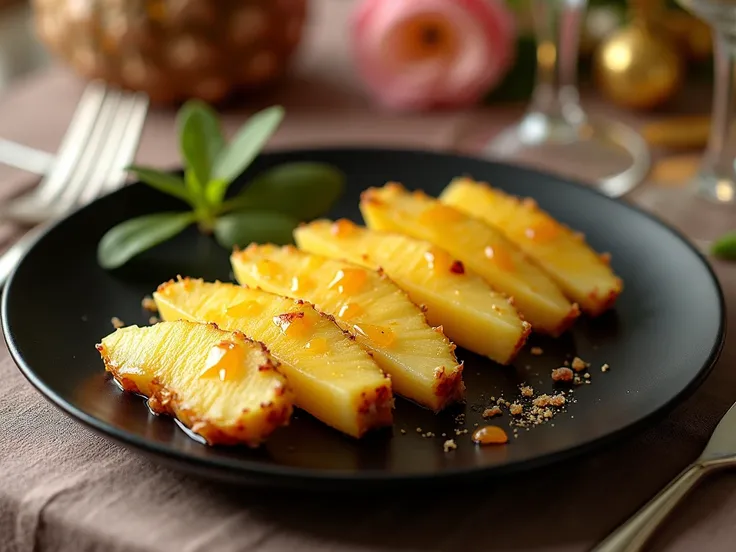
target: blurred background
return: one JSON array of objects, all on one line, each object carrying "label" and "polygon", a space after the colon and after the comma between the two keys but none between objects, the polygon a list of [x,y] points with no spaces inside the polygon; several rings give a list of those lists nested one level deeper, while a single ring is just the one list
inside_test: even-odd
[{"label": "blurred background", "polygon": [[0,95],[7,87],[11,81],[35,70],[39,69],[50,62],[50,56],[43,45],[37,40],[33,27],[32,10],[29,2],[22,0],[0,0]]},{"label": "blurred background", "polygon": [[[308,24],[316,25],[314,7],[304,0],[234,2],[191,0],[0,0],[0,94],[12,81],[57,59],[82,76],[99,76],[149,91],[155,101],[164,102],[202,95],[215,102],[253,84],[267,83],[279,76],[291,61],[292,47],[298,51],[301,42],[308,40]],[[650,110],[671,106],[686,82],[708,85],[712,79],[712,45],[709,27],[671,0],[590,0],[585,16],[580,47],[580,77],[583,87],[589,85],[614,105],[629,109]],[[513,63],[503,68],[502,77],[492,83],[480,101],[492,103],[528,100],[533,88],[537,53],[528,0],[507,0],[501,3],[515,15]],[[181,77],[203,63],[229,64],[231,76],[194,90]],[[257,39],[269,46],[270,54],[253,60],[251,43]],[[624,54],[626,49],[634,55],[625,72],[611,61]],[[631,28],[642,22],[648,22],[648,35],[634,33]],[[226,48],[218,37],[217,29],[234,36]],[[244,75],[233,62],[251,68],[252,75]],[[344,24],[344,13],[334,13],[335,24]],[[345,5],[360,3],[354,0],[341,0]],[[167,29],[164,35],[156,30],[162,26]]]},{"label": "blurred background", "polygon": [[[561,95],[578,95],[559,86],[571,59],[586,110],[631,127],[643,137],[653,157],[651,180],[686,182],[698,169],[709,134],[714,67],[711,27],[673,0],[600,0],[560,2],[556,0],[446,0],[435,2],[439,15],[429,18],[408,12],[427,1],[403,2],[385,28],[374,27],[387,3],[375,0],[0,0],[0,100],[24,77],[45,72],[65,75],[54,80],[58,90],[68,90],[71,74],[80,84],[93,77],[147,93],[153,101],[145,144],[154,130],[158,140],[171,130],[154,124],[162,112],[170,114],[183,100],[196,97],[218,105],[223,111],[241,111],[277,102],[287,105],[291,122],[320,117],[325,123],[314,127],[310,145],[334,142],[340,128],[340,142],[387,142],[387,133],[376,130],[372,113],[381,113],[382,120],[404,120],[408,125],[389,134],[399,143],[400,133],[428,138],[412,144],[477,153],[502,129],[517,123],[545,93],[534,88],[545,73]],[[52,149],[73,105],[66,97],[58,121],[49,113],[50,131],[30,145]],[[484,55],[474,56],[470,42],[454,31],[464,26],[465,33],[487,43]],[[347,128],[338,118],[323,117],[337,109],[353,110],[356,124]],[[23,140],[29,135],[20,122],[6,125],[5,138]],[[593,180],[575,160],[563,160],[578,178]],[[27,87],[37,102],[45,89],[40,78],[36,87]],[[543,105],[547,117],[557,109],[563,115],[571,110],[563,106]],[[565,41],[576,35],[581,28],[579,49]],[[544,11],[553,4],[568,6],[560,9]]]}]

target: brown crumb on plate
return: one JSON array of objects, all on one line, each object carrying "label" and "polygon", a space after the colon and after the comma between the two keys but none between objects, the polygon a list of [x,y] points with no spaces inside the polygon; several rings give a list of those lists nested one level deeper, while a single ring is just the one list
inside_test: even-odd
[{"label": "brown crumb on plate", "polygon": [[576,377],[571,369],[566,367],[560,367],[553,370],[551,376],[553,381],[557,382],[562,381],[572,381]]},{"label": "brown crumb on plate", "polygon": [[122,320],[117,317],[112,317],[111,319],[111,323],[115,329],[119,329],[124,327],[126,325],[125,324]]},{"label": "brown crumb on plate", "polygon": [[159,312],[155,300],[150,296],[145,296],[142,301],[141,305],[144,309],[154,313]]},{"label": "brown crumb on plate", "polygon": [[493,417],[502,415],[502,411],[500,407],[496,406],[492,406],[494,407],[487,408],[483,411],[482,416],[484,418],[491,418]]},{"label": "brown crumb on plate", "polygon": [[534,391],[532,387],[530,386],[522,386],[520,389],[521,395],[524,397],[531,397],[534,395]]},{"label": "brown crumb on plate", "polygon": [[583,371],[584,370],[588,368],[589,364],[584,361],[580,358],[576,356],[573,360],[571,364],[572,368],[577,372]]},{"label": "brown crumb on plate", "polygon": [[601,372],[607,372],[610,368],[608,364],[603,364],[601,367]]},{"label": "brown crumb on plate", "polygon": [[544,351],[543,350],[541,347],[535,346],[530,349],[531,354],[537,356],[538,356],[542,355]]},{"label": "brown crumb on plate", "polygon": [[449,439],[444,442],[443,447],[444,452],[446,453],[452,450],[456,450],[457,449],[457,445],[454,440],[455,439]]}]

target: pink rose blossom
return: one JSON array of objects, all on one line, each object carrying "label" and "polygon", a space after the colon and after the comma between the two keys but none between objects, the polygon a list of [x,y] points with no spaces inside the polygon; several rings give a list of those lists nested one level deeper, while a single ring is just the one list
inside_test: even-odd
[{"label": "pink rose blossom", "polygon": [[418,110],[443,107],[460,107],[473,104],[499,83],[509,69],[515,58],[515,25],[513,15],[502,0],[365,0],[357,7],[352,24],[351,35],[354,56],[359,74],[379,103],[389,108],[401,110]]}]

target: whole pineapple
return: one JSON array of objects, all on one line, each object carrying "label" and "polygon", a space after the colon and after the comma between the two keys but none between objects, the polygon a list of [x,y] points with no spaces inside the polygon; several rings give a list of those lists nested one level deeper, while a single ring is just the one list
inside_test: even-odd
[{"label": "whole pineapple", "polygon": [[32,0],[39,38],[79,73],[87,78],[101,78],[111,83],[148,93],[154,103],[168,103],[196,97],[215,104],[239,89],[247,91],[273,83],[284,73],[301,38],[307,7],[307,0]]}]

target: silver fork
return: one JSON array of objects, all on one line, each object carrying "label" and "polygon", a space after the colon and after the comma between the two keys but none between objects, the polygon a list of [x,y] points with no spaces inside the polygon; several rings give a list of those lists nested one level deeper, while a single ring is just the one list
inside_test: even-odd
[{"label": "silver fork", "polygon": [[703,478],[718,470],[729,468],[736,468],[736,405],[733,405],[720,421],[701,455],[656,496],[633,516],[619,527],[595,548],[591,552],[639,552],[680,502]]},{"label": "silver fork", "polygon": [[25,253],[52,224],[70,212],[100,196],[122,186],[126,179],[125,167],[132,161],[136,153],[148,107],[148,99],[145,94],[127,92],[109,88],[100,82],[92,82],[86,89],[63,141],[52,167],[37,188],[9,203],[5,210],[0,209],[0,219],[5,215],[16,220],[40,224],[27,233],[0,257],[0,287],[4,285],[8,277]]},{"label": "silver fork", "polygon": [[[114,188],[124,174],[121,168],[131,160],[136,150],[148,103],[144,95],[139,93],[131,93],[109,88],[102,82],[94,81],[89,84],[83,94],[67,131],[58,150],[54,164],[34,190],[9,202],[0,209],[0,217],[26,223],[37,224],[62,216],[75,207],[87,203],[98,195]],[[108,167],[99,165],[100,160],[117,170],[116,174],[106,173]]]}]

